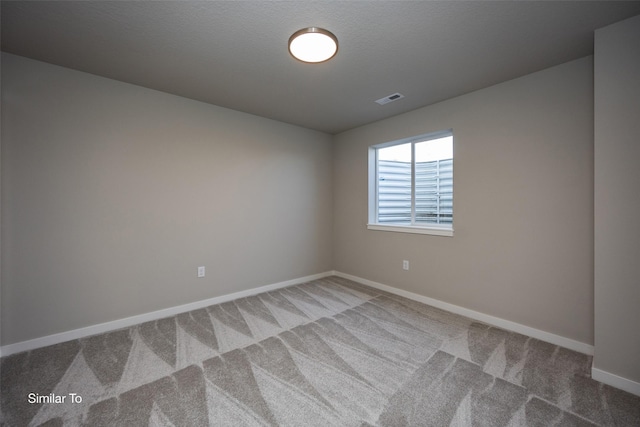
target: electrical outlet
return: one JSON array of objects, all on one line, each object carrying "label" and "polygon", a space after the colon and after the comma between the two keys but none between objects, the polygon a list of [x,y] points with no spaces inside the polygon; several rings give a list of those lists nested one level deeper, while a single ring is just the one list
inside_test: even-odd
[{"label": "electrical outlet", "polygon": [[200,266],[199,268],[198,266],[197,272],[198,278],[206,277],[205,276],[205,268],[204,266]]},{"label": "electrical outlet", "polygon": [[403,270],[409,270],[409,261],[407,260],[403,260]]}]

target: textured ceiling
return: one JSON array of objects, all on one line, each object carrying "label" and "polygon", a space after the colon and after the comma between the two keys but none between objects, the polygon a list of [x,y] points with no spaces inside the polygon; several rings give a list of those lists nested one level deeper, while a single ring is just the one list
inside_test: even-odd
[{"label": "textured ceiling", "polygon": [[[133,2],[1,1],[2,50],[35,59],[318,130],[333,134],[594,53],[593,30],[640,13],[640,2],[557,2],[367,1],[334,2],[220,1]],[[338,37],[340,44],[338,55],[326,64],[304,64],[290,58],[286,43],[292,32],[307,26],[325,27]],[[382,107],[373,101],[398,91],[406,97]]]}]

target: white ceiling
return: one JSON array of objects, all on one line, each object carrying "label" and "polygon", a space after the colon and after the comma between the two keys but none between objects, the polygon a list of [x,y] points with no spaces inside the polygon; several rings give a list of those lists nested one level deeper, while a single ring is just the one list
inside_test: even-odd
[{"label": "white ceiling", "polygon": [[[8,52],[333,134],[578,58],[593,54],[593,30],[640,13],[640,2],[585,1],[501,2],[475,1],[342,1],[211,1],[137,2],[67,1],[1,1],[2,50]],[[307,64],[296,61],[288,54],[287,40],[294,31],[309,26],[325,27],[339,37],[339,53],[327,63]],[[375,100],[399,91],[405,98],[380,107]]]}]

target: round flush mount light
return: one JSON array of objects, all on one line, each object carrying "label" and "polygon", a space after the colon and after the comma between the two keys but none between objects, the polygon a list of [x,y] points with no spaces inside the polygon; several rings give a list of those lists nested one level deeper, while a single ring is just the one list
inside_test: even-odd
[{"label": "round flush mount light", "polygon": [[289,51],[293,57],[303,62],[312,63],[318,63],[326,61],[332,58],[337,53],[338,47],[338,42],[336,36],[327,30],[316,27],[310,27],[299,30],[292,35],[289,40]]}]

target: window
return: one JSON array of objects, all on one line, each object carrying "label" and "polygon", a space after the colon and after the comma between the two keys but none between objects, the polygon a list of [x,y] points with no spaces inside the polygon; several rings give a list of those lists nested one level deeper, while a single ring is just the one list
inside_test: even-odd
[{"label": "window", "polygon": [[392,231],[453,236],[453,136],[450,130],[372,146],[369,150],[369,217],[368,228],[375,230]]}]

